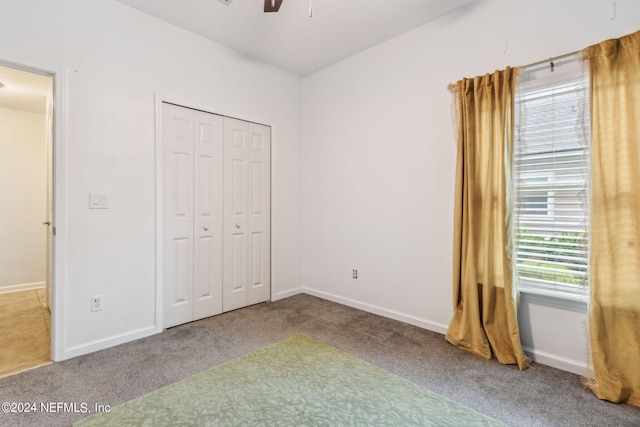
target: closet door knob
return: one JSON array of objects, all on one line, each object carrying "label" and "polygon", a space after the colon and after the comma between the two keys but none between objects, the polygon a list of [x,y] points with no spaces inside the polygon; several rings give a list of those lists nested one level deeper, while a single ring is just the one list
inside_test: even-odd
[{"label": "closet door knob", "polygon": [[204,231],[208,231],[209,227],[206,225],[203,226]]},{"label": "closet door knob", "polygon": [[238,230],[241,226],[240,224],[236,223],[235,225]]}]

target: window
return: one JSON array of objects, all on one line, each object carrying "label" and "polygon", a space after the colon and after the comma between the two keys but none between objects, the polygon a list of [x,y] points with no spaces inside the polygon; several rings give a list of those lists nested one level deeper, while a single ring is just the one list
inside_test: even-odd
[{"label": "window", "polygon": [[556,65],[552,73],[549,66],[524,68],[516,88],[516,111],[513,165],[514,215],[513,219],[514,253],[514,280],[519,289],[577,299],[585,298],[588,285],[589,211],[589,121],[588,78],[582,68],[582,60],[572,57]]}]

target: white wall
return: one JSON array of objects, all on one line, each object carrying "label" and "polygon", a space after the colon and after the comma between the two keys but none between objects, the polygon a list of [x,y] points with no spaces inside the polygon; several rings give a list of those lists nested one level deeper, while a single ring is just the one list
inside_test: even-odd
[{"label": "white wall", "polygon": [[[68,89],[66,154],[67,228],[59,224],[58,232],[65,234],[67,245],[65,283],[56,285],[65,287],[63,345],[65,358],[106,347],[155,332],[155,147],[154,96],[157,92],[194,105],[211,107],[214,112],[265,122],[273,126],[272,215],[274,298],[300,287],[302,280],[300,231],[300,79],[183,30],[109,0],[5,0],[0,3],[0,56],[12,54],[57,63],[68,69]],[[91,191],[110,193],[110,210],[88,210],[88,198]],[[90,313],[90,296],[99,294],[103,297],[103,311]]]},{"label": "white wall", "polygon": [[[443,332],[452,316],[451,272],[453,197],[456,146],[453,140],[448,84],[464,77],[472,77],[510,66],[524,65],[571,52],[612,37],[618,37],[640,29],[640,2],[629,0],[617,1],[617,16],[610,21],[610,1],[600,0],[531,1],[479,0],[472,5],[303,79],[303,226],[305,287],[312,293]],[[524,298],[520,312],[523,344],[543,362],[579,372],[585,363],[584,307]],[[358,280],[350,278],[353,267],[359,270]]]},{"label": "white wall", "polygon": [[46,158],[45,115],[6,108],[0,108],[0,292],[21,289],[26,287],[43,286],[46,279],[46,227],[41,224],[47,219],[46,204]]}]

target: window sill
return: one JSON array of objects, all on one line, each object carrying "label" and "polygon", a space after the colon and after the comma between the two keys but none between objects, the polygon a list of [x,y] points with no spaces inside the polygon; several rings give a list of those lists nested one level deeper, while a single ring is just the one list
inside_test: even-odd
[{"label": "window sill", "polygon": [[587,292],[583,293],[573,293],[553,291],[542,289],[522,286],[517,289],[519,293],[524,294],[523,297],[531,301],[536,301],[543,304],[556,306],[560,308],[583,311],[586,312],[588,305],[589,294]]}]

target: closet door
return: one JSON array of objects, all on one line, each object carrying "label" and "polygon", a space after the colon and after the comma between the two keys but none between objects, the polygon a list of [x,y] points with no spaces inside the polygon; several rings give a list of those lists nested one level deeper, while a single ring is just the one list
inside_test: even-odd
[{"label": "closet door", "polygon": [[193,229],[194,225],[193,214],[193,181],[194,177],[193,156],[194,152],[193,131],[193,112],[187,109],[163,103],[163,231],[163,241],[164,327],[170,327],[193,320]]},{"label": "closet door", "polygon": [[225,212],[224,217],[223,310],[227,311],[270,300],[270,127],[224,117],[224,188]]},{"label": "closet door", "polygon": [[222,117],[164,103],[163,108],[163,201],[164,240],[163,244],[164,328],[217,314],[222,311],[222,210],[223,122]]},{"label": "closet door", "polygon": [[223,116],[194,111],[194,232],[194,320],[211,316],[222,312],[222,269],[223,241],[222,237],[223,209]]},{"label": "closet door", "polygon": [[248,304],[254,304],[270,300],[271,287],[270,280],[271,275],[270,268],[270,173],[271,131],[270,127],[251,123],[249,127],[250,139],[249,147],[250,169],[249,223],[250,237],[250,271],[248,295]]},{"label": "closet door", "polygon": [[224,217],[223,310],[228,311],[243,307],[248,304],[248,279],[249,253],[248,214],[249,178],[249,122],[224,117],[224,188],[225,212]]}]

